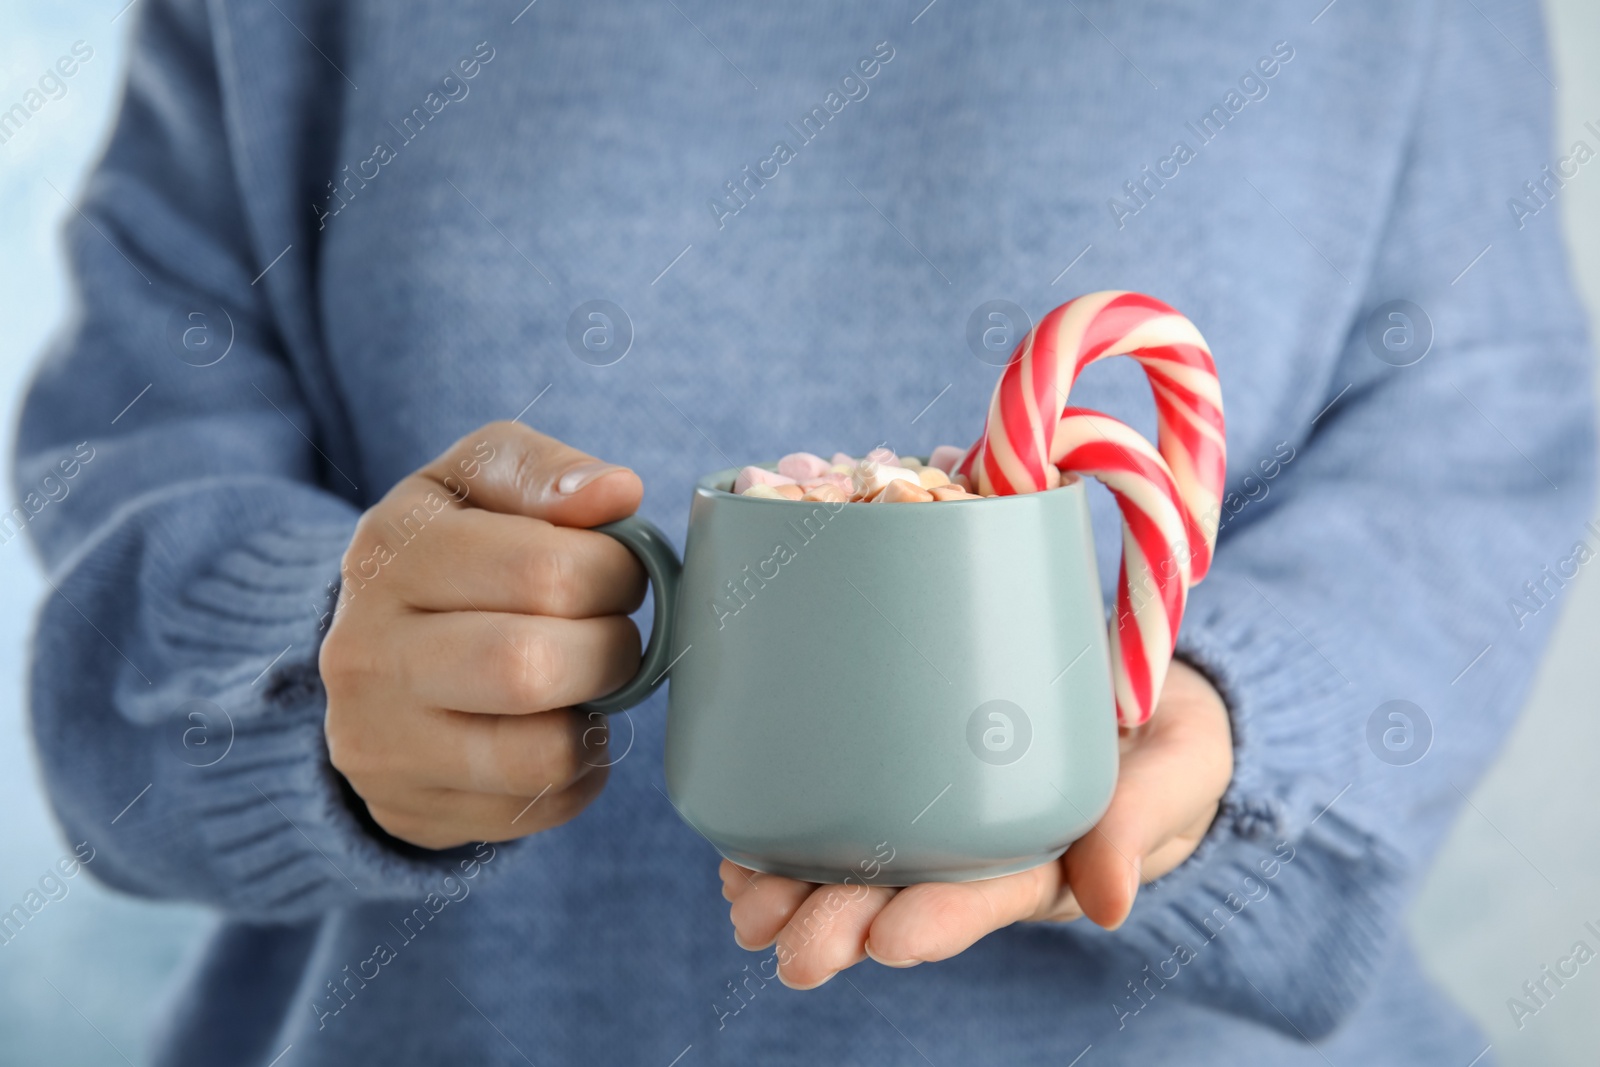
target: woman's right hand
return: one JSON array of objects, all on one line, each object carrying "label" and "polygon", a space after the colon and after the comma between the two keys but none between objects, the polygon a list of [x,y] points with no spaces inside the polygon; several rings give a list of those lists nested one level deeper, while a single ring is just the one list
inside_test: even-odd
[{"label": "woman's right hand", "polygon": [[331,761],[365,803],[376,824],[397,838],[431,849],[519,837],[569,821],[601,792],[610,762],[605,716],[570,707],[620,688],[639,667],[640,637],[628,615],[641,604],[647,585],[644,569],[626,546],[588,528],[633,514],[642,496],[642,481],[629,469],[604,463],[517,423],[499,422],[467,435],[434,461],[401,481],[361,518],[343,561],[340,601],[320,653],[320,671],[327,693],[325,732]]}]

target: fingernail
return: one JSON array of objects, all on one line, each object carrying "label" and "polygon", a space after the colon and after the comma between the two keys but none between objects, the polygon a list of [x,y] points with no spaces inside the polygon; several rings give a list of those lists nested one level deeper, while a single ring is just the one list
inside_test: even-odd
[{"label": "fingernail", "polygon": [[628,468],[599,461],[589,461],[574,466],[562,474],[556,484],[557,492],[562,495],[573,495],[597,479],[613,472],[625,470]]},{"label": "fingernail", "polygon": [[810,985],[800,985],[792,982],[784,976],[780,968],[778,976],[781,983],[788,988],[798,991],[806,991],[815,989],[825,984],[833,978],[837,972],[831,972],[818,981]]},{"label": "fingernail", "polygon": [[918,959],[892,960],[883,958],[876,954],[869,944],[863,948],[869,958],[882,965],[899,969],[914,967],[925,961]]},{"label": "fingernail", "polygon": [[1129,894],[1130,898],[1130,905],[1133,898],[1135,898],[1141,886],[1142,866],[1142,857],[1134,860],[1132,866]]}]

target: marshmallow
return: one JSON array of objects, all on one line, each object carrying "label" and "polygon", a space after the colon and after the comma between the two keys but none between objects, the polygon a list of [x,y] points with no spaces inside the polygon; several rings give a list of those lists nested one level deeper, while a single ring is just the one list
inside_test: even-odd
[{"label": "marshmallow", "polygon": [[888,483],[877,497],[878,502],[889,503],[916,502],[931,502],[936,498],[929,492],[911,481],[897,479]]},{"label": "marshmallow", "polygon": [[847,473],[830,472],[818,479],[818,483],[831,485],[838,489],[848,498],[853,490],[853,482],[851,476]]},{"label": "marshmallow", "polygon": [[927,465],[944,471],[947,475],[952,473],[965,454],[966,450],[955,446],[942,445],[935,448],[929,457]]},{"label": "marshmallow", "polygon": [[797,452],[784,456],[777,464],[778,473],[801,482],[818,477],[828,472],[830,468],[829,462],[816,455],[805,452]]},{"label": "marshmallow", "polygon": [[[859,460],[837,451],[829,462],[814,454],[799,451],[782,457],[775,472],[756,465],[741,468],[732,491],[761,499],[778,499],[819,503],[871,502],[919,502],[981,499],[966,475],[948,473],[966,453],[951,446],[939,446],[926,464],[912,457],[900,457],[887,447],[876,448]],[[1073,480],[1069,474],[1062,481]]]},{"label": "marshmallow", "polygon": [[833,484],[825,482],[806,490],[801,499],[809,502],[844,503],[849,500],[848,494]]},{"label": "marshmallow", "polygon": [[741,469],[735,480],[732,491],[737,494],[741,494],[752,485],[772,486],[796,483],[796,479],[780,473],[776,473],[757,466],[747,466]]},{"label": "marshmallow", "polygon": [[774,486],[761,484],[748,486],[738,495],[762,499],[787,499]]},{"label": "marshmallow", "polygon": [[856,486],[859,492],[870,494],[896,480],[904,480],[920,486],[917,472],[896,465],[869,463],[865,463],[856,473]]},{"label": "marshmallow", "polygon": [[864,459],[864,463],[899,467],[901,464],[898,456],[891,450],[885,447],[881,447],[871,450]]}]

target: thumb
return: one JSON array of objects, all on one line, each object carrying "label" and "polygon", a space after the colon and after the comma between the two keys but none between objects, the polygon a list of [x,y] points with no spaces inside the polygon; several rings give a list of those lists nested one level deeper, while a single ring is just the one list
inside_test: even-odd
[{"label": "thumb", "polygon": [[1225,702],[1204,676],[1181,661],[1174,661],[1152,721],[1130,732],[1124,742],[1118,779],[1110,805],[1096,827],[1070,847],[1064,859],[1068,880],[1085,915],[1099,925],[1114,929],[1126,919],[1143,880],[1161,877],[1189,856],[1211,825],[1233,773],[1232,726]]},{"label": "thumb", "polygon": [[643,483],[631,469],[603,461],[517,422],[494,422],[463,437],[420,472],[461,503],[491,511],[540,519],[564,527],[592,527],[634,514],[642,497]]}]

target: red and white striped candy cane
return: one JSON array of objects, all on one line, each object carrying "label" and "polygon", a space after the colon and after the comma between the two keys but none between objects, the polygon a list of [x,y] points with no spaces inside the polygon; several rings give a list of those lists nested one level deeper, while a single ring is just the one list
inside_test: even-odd
[{"label": "red and white striped candy cane", "polygon": [[[1130,726],[1147,722],[1164,682],[1190,585],[1200,581],[1210,568],[1225,473],[1225,422],[1214,362],[1203,338],[1191,322],[1161,301],[1134,293],[1109,291],[1082,296],[1051,311],[1020,343],[996,387],[983,435],[957,467],[982,492],[1004,495],[1042,490],[1056,485],[1055,469],[1092,476],[1111,489],[1124,518],[1124,548],[1117,595],[1117,622],[1111,635],[1118,720]],[[1158,450],[1124,423],[1100,413],[1067,405],[1070,389],[1085,366],[1117,354],[1135,357],[1149,378],[1158,413]]]}]

